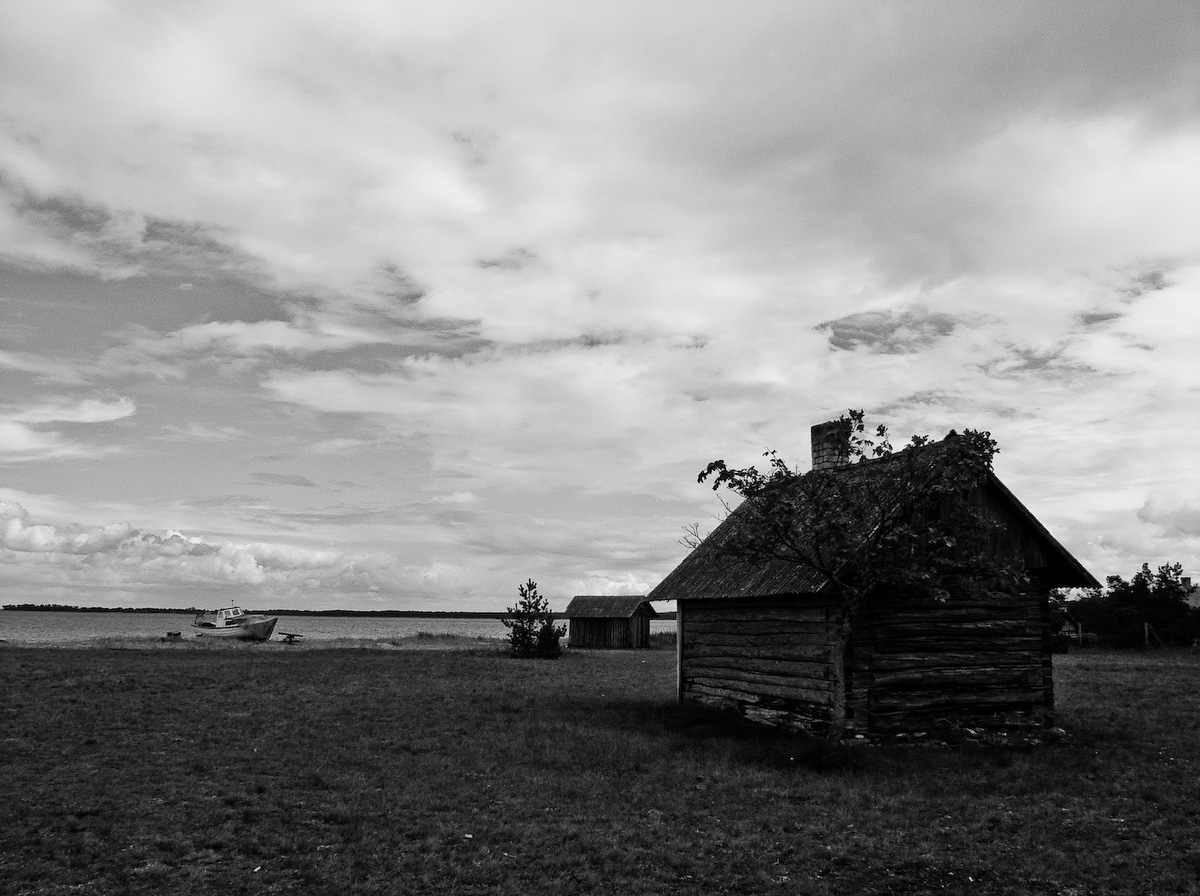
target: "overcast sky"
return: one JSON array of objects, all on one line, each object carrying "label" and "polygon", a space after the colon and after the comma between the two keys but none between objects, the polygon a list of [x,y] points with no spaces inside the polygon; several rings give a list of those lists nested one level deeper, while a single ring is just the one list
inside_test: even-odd
[{"label": "overcast sky", "polygon": [[712,459],[751,465],[769,448],[807,469],[810,426],[857,407],[899,437],[972,427],[998,440],[997,474],[1097,578],[1173,561],[1200,572],[1200,3],[688,3],[48,2],[0,6],[0,601],[112,605],[503,609],[530,577],[559,609],[576,593],[644,593],[682,559],[682,527],[712,528],[721,503],[695,476]]}]

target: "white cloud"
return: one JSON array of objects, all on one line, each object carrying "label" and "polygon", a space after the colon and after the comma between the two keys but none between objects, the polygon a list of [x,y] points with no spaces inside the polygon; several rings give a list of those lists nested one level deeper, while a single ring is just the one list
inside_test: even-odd
[{"label": "white cloud", "polygon": [[1187,536],[1200,538],[1200,498],[1194,498],[1190,501],[1161,501],[1151,497],[1138,512],[1139,519],[1160,526],[1164,532],[1174,536]]},{"label": "white cloud", "polygon": [[109,402],[91,399],[71,404],[65,403],[57,403],[28,408],[7,414],[5,418],[12,422],[32,424],[53,423],[89,423],[110,422],[128,417],[136,413],[136,404],[129,399],[123,397]]},{"label": "white cloud", "polygon": [[[82,372],[74,365],[34,355],[30,353],[14,352],[0,350],[0,367],[33,375],[53,381],[68,383],[83,383]],[[0,305],[4,300],[0,299]]]},{"label": "white cloud", "polygon": [[52,402],[0,413],[0,462],[28,462],[53,459],[83,457],[99,457],[120,450],[115,446],[97,446],[74,441],[57,432],[36,428],[42,425],[54,423],[83,424],[107,423],[128,417],[136,412],[136,404],[129,399],[123,397],[112,401],[105,401],[90,399],[74,403]]},{"label": "white cloud", "polygon": [[365,592],[369,587],[394,593],[398,584],[387,557],[308,549],[286,544],[216,542],[170,530],[162,535],[138,530],[126,522],[100,526],[48,523],[35,520],[23,506],[7,499],[0,502],[0,570],[26,569],[26,580],[57,578],[59,573],[68,572],[81,589],[116,583],[128,586],[146,584],[168,586],[175,581],[216,587],[223,584],[271,587],[278,593],[309,587],[352,593]]},{"label": "white cloud", "polygon": [[65,439],[58,433],[37,431],[19,422],[0,419],[0,460],[9,462],[82,456],[97,453],[96,449],[91,449]]},{"label": "white cloud", "polygon": [[224,426],[217,428],[207,427],[193,421],[184,426],[171,425],[164,427],[164,438],[176,440],[183,440],[201,442],[218,442],[231,441],[245,438],[247,434],[244,430],[231,426]]}]

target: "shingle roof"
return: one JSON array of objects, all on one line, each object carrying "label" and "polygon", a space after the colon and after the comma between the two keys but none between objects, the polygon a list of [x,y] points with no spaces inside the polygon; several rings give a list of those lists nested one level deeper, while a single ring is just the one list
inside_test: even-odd
[{"label": "shingle roof", "polygon": [[644,604],[651,616],[656,615],[652,607],[647,604],[647,598],[643,595],[582,595],[573,597],[563,615],[566,618],[631,618]]}]

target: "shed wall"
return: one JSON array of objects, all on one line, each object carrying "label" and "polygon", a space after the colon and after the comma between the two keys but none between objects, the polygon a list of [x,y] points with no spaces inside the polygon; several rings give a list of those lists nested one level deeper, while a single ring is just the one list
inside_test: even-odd
[{"label": "shed wall", "polygon": [[1036,727],[1052,724],[1054,701],[1052,669],[1053,630],[1048,595],[1038,593],[992,594],[971,598],[955,597],[944,603],[915,602],[910,598],[876,598],[863,607],[855,620],[851,648],[847,662],[847,723],[852,732],[872,735],[974,724]]},{"label": "shed wall", "polygon": [[638,613],[628,619],[614,618],[573,618],[569,620],[568,643],[571,648],[605,648],[610,649],[643,648],[649,646],[650,624],[649,614]]},{"label": "shed wall", "polygon": [[681,601],[679,619],[679,699],[724,709],[733,709],[749,719],[789,728],[815,730],[827,724],[835,696],[830,651],[835,638],[836,608],[824,598],[806,595],[792,595],[779,598]]},{"label": "shed wall", "polygon": [[[1052,627],[1048,596],[1037,593],[954,598],[944,603],[917,602],[909,598],[876,598],[859,610],[845,658],[835,657],[837,608],[826,599],[812,595],[783,595],[777,598],[680,601],[679,699],[735,711],[749,719],[791,729],[821,733],[827,728],[835,700],[845,699],[847,733],[873,736],[960,726],[1042,727],[1053,722]],[[844,661],[846,691],[836,694],[834,662]]]}]

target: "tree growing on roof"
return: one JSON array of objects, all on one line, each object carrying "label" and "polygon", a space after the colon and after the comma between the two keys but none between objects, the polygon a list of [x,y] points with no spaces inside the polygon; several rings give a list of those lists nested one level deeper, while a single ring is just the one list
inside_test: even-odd
[{"label": "tree growing on roof", "polygon": [[[785,562],[798,565],[828,583],[839,607],[835,656],[842,657],[851,634],[850,622],[861,600],[877,590],[940,601],[981,591],[1016,591],[1025,575],[1002,551],[993,550],[999,527],[975,497],[990,472],[997,446],[990,433],[968,430],[932,444],[930,438],[916,435],[904,449],[894,450],[882,424],[869,433],[861,410],[851,410],[831,425],[831,456],[804,474],[792,469],[773,451],[767,451],[767,469],[730,469],[723,460],[712,461],[699,476],[699,482],[711,481],[714,491],[724,487],[745,499],[750,509],[749,524],[741,526],[716,549],[749,562]],[[831,739],[839,738],[845,718],[834,718],[829,730]],[[833,671],[836,688],[844,687],[844,671],[839,660]],[[855,475],[858,469],[878,472],[878,465],[886,465],[888,475]]]},{"label": "tree growing on roof", "polygon": [[519,599],[515,606],[507,608],[507,614],[502,620],[503,625],[509,629],[510,650],[514,656],[525,658],[556,658],[562,654],[560,640],[566,633],[565,626],[554,626],[554,619],[547,600],[538,593],[537,584],[531,579],[519,587]]}]

